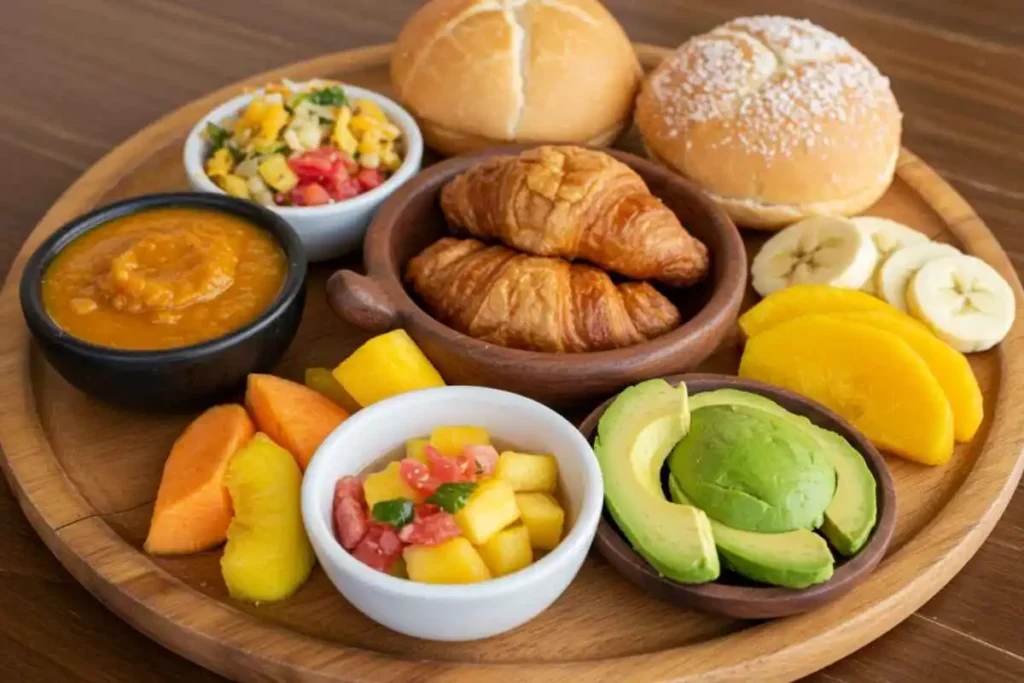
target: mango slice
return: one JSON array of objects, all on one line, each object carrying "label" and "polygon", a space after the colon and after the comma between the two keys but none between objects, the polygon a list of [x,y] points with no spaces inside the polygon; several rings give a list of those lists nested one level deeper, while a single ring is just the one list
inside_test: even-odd
[{"label": "mango slice", "polygon": [[234,516],[227,531],[227,541],[221,561],[221,570],[230,595],[237,599],[254,602],[278,601],[289,597],[307,580],[314,563],[314,554],[305,532],[301,515],[300,497],[302,474],[294,457],[264,434],[258,433],[229,460],[225,481],[234,507]]},{"label": "mango slice", "polygon": [[434,546],[410,545],[402,551],[409,580],[425,583],[444,584],[460,584],[480,582],[491,578],[491,574],[476,548],[463,536],[453,538]]},{"label": "mango slice", "polygon": [[953,451],[953,412],[942,388],[924,360],[903,339],[888,331],[839,320],[821,320],[805,316],[778,325],[748,340],[740,364],[739,375],[784,387],[822,403],[847,419],[878,447],[911,460],[930,465],[939,465],[948,461]]},{"label": "mango slice", "polygon": [[834,287],[826,285],[807,284],[790,287],[773,293],[751,308],[739,318],[739,325],[748,338],[753,337],[776,325],[806,314],[869,310],[898,313],[896,309],[884,302],[862,291]]},{"label": "mango slice", "polygon": [[488,432],[484,428],[472,426],[442,426],[434,429],[431,434],[429,442],[442,456],[453,457],[460,455],[465,447],[476,445],[489,445],[491,441]]},{"label": "mango slice", "polygon": [[952,408],[954,421],[954,439],[959,442],[968,442],[974,437],[983,419],[984,411],[982,391],[966,357],[938,338],[918,322],[905,315],[895,315],[879,311],[854,311],[849,312],[808,317],[829,319],[867,325],[894,333],[906,342],[924,360],[942,388]]},{"label": "mango slice", "polygon": [[350,396],[361,406],[365,407],[391,396],[415,390],[445,386],[443,379],[420,349],[404,330],[399,329],[375,337],[367,341],[334,369],[333,375]]}]

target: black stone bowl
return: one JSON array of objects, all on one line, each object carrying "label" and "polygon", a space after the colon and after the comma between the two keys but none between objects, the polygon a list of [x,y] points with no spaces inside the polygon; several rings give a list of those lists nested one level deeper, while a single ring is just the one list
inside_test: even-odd
[{"label": "black stone bowl", "polygon": [[[304,308],[307,259],[299,238],[286,221],[273,212],[254,203],[224,195],[201,193],[171,193],[139,196],[105,206],[69,222],[48,238],[28,260],[20,284],[20,300],[26,323],[47,360],[68,382],[87,394],[109,403],[134,410],[177,412],[206,407],[239,389],[249,373],[270,370],[284,353],[296,333]],[[283,249],[289,269],[280,292],[265,311],[248,324],[224,336],[185,347],[150,351],[124,350],[92,344],[72,336],[58,327],[46,312],[42,300],[42,282],[45,271],[58,253],[81,235],[116,218],[156,208],[207,208],[236,216],[271,234]]]}]

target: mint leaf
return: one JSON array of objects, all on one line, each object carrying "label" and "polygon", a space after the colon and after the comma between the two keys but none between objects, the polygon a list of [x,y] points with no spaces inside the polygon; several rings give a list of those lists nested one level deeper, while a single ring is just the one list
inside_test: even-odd
[{"label": "mint leaf", "polygon": [[413,521],[414,513],[414,505],[412,501],[406,498],[398,498],[375,503],[372,510],[372,515],[375,521],[385,523],[393,526],[396,530],[400,529],[407,524]]},{"label": "mint leaf", "polygon": [[467,482],[459,482],[457,483],[446,483],[441,485],[431,496],[426,499],[426,502],[435,504],[450,514],[454,514],[460,511],[466,504],[471,494],[477,487],[477,483]]}]

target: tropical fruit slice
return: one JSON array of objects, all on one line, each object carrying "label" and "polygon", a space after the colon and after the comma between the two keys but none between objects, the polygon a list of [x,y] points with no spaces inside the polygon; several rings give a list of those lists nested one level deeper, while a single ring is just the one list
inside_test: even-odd
[{"label": "tropical fruit slice", "polygon": [[875,293],[875,281],[878,271],[885,262],[894,252],[907,246],[929,243],[930,239],[922,233],[912,228],[895,221],[885,218],[873,216],[859,216],[849,219],[855,226],[872,240],[878,252],[878,260],[873,274],[860,290],[870,293]]},{"label": "tropical fruit slice", "polygon": [[880,448],[925,464],[938,465],[948,461],[953,451],[953,412],[942,388],[924,360],[901,338],[888,331],[838,320],[817,320],[804,317],[780,324],[748,341],[740,363],[739,375],[784,387],[820,402],[846,418]]},{"label": "tropical fruit slice", "polygon": [[443,379],[421,350],[404,330],[399,329],[374,337],[366,342],[333,370],[334,377],[352,398],[361,406],[366,407],[376,402],[398,394],[422,389],[445,386]]},{"label": "tropical fruit slice", "polygon": [[954,419],[954,437],[957,442],[967,442],[971,440],[981,424],[984,413],[982,392],[968,360],[965,356],[937,337],[915,320],[903,315],[893,315],[877,311],[856,311],[810,317],[844,321],[857,324],[864,324],[894,333],[906,342],[924,360],[942,388],[952,408]]},{"label": "tropical fruit slice", "polygon": [[277,601],[289,597],[306,581],[314,563],[314,554],[303,527],[300,501],[302,474],[293,457],[264,434],[258,433],[230,459],[225,480],[236,513],[226,533],[228,538],[221,561],[222,573],[230,595],[238,599],[255,602]]},{"label": "tropical fruit slice", "polygon": [[210,408],[193,421],[176,440],[165,464],[155,504],[149,532],[144,545],[146,551],[153,554],[172,554],[197,552],[224,543],[232,514],[232,505],[224,484],[224,478],[229,460],[253,435],[254,427],[243,406],[231,404]]},{"label": "tropical fruit slice", "polygon": [[271,375],[261,374],[249,374],[245,401],[255,421],[257,428],[291,453],[303,471],[324,439],[348,416],[347,412],[331,400],[306,386]]},{"label": "tropical fruit slice", "polygon": [[891,306],[865,292],[823,285],[795,285],[770,295],[750,309],[739,318],[739,325],[747,337],[752,337],[774,326],[801,316],[814,313],[832,313],[857,310],[896,311]]}]

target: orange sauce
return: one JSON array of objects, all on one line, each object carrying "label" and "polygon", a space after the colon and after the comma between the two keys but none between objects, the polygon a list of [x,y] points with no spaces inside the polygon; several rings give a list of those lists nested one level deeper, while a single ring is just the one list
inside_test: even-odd
[{"label": "orange sauce", "polygon": [[158,350],[192,345],[228,334],[254,320],[268,307],[280,290],[287,274],[287,258],[272,236],[241,218],[213,210],[189,208],[152,209],[113,220],[86,233],[64,248],[47,268],[41,288],[46,313],[68,334],[93,344],[127,350]]}]

